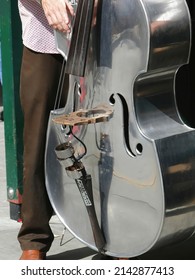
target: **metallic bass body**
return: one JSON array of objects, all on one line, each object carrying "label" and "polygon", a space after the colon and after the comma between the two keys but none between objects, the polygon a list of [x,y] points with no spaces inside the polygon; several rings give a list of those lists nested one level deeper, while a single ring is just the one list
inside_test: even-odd
[{"label": "metallic bass body", "polygon": [[[64,225],[81,241],[93,249],[97,250],[87,212],[79,191],[74,180],[67,175],[65,170],[57,159],[54,150],[59,144],[70,141],[74,148],[77,155],[83,155],[82,162],[92,179],[93,195],[97,217],[106,241],[104,249],[107,255],[122,257],[134,257],[142,254],[154,248],[175,242],[181,241],[193,235],[195,228],[195,131],[184,123],[178,111],[176,100],[176,83],[182,82],[177,79],[181,68],[188,63],[190,52],[191,38],[190,17],[185,0],[112,0],[108,1],[103,0],[97,16],[96,26],[92,26],[85,72],[85,77],[70,75],[70,83],[67,106],[51,112],[48,128],[46,156],[46,183],[49,196],[56,213]],[[55,123],[55,118],[74,111],[87,110],[98,108],[99,104],[106,104],[113,110],[113,114],[107,121],[73,126],[75,138],[70,132],[67,126]],[[86,147],[86,154],[84,154],[83,142]]]}]

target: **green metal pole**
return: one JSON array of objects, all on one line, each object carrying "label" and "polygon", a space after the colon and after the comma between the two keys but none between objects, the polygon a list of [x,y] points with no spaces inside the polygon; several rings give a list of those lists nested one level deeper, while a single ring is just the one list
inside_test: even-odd
[{"label": "green metal pole", "polygon": [[21,34],[21,27],[17,5],[18,1],[14,0],[1,0],[0,17],[1,37],[2,59],[3,90],[4,127],[5,141],[6,170],[7,188],[7,196],[10,203],[10,219],[19,219],[19,211],[21,203],[22,186],[23,146],[22,138],[23,130],[23,117],[20,106],[19,97],[19,84],[20,76],[21,54],[22,49]]}]

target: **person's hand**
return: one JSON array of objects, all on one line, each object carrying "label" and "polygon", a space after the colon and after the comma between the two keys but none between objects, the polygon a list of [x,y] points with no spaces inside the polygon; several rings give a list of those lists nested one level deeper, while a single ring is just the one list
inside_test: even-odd
[{"label": "person's hand", "polygon": [[74,10],[69,1],[67,0],[42,0],[42,7],[44,11],[46,17],[50,26],[54,27],[53,28],[58,30],[62,32],[70,32],[70,16],[73,16],[74,14]]}]

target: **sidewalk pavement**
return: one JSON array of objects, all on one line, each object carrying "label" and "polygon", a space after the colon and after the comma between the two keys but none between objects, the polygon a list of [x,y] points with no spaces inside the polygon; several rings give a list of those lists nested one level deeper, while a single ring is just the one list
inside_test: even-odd
[{"label": "sidewalk pavement", "polygon": [[[21,251],[19,244],[17,240],[17,235],[21,224],[16,221],[10,219],[9,210],[9,203],[7,202],[6,185],[5,151],[4,144],[4,122],[0,121],[0,260],[16,260],[20,257]],[[53,216],[50,223],[52,229],[55,237],[51,248],[46,259],[51,260],[97,260],[102,259],[102,256],[93,250],[87,247],[73,236],[68,230],[64,230],[64,226],[59,220],[57,216]],[[161,259],[166,260],[191,260],[195,259],[195,236],[188,241],[183,242],[179,244],[173,245],[169,247],[162,248],[152,252],[149,252],[143,255],[138,257],[138,259],[145,260]],[[0,107],[1,112],[2,107]]]}]

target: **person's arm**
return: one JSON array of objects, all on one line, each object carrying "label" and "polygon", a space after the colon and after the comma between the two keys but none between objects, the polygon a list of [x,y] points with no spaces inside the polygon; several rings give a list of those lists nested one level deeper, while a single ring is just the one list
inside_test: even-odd
[{"label": "person's arm", "polygon": [[71,15],[72,17],[74,14],[74,10],[69,1],[67,0],[36,0],[42,7],[44,11],[46,17],[50,26],[54,27],[53,28],[58,30],[62,32],[70,32],[70,20],[69,16]]}]

